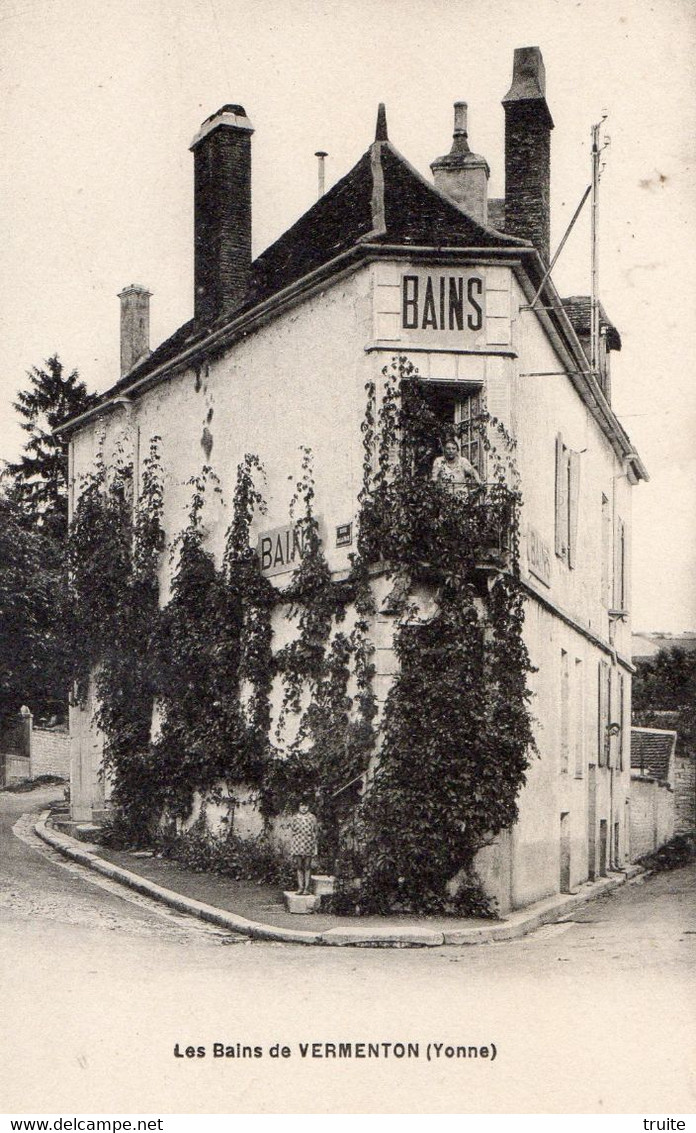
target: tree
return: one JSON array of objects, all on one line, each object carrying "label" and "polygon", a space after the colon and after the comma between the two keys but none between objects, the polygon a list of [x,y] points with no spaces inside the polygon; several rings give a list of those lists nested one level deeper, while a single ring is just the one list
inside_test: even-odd
[{"label": "tree", "polygon": [[633,723],[639,726],[675,728],[679,735],[679,743],[683,751],[696,753],[696,651],[687,651],[678,646],[660,651],[654,658],[638,662],[633,682]]},{"label": "tree", "polygon": [[53,430],[70,418],[90,408],[96,400],[96,395],[88,393],[76,370],[67,373],[56,354],[45,361],[43,369],[33,366],[27,373],[29,387],[19,391],[14,407],[23,419],[22,428],[30,435],[18,463],[7,463],[5,473],[13,481],[8,493],[26,519],[44,528],[51,535],[62,539],[67,529],[68,500],[68,441],[55,436]]},{"label": "tree", "polygon": [[30,435],[18,463],[6,462],[0,499],[0,717],[13,716],[24,703],[37,713],[55,712],[59,704],[64,704],[69,683],[65,627],[67,592],[63,559],[67,529],[68,469],[67,440],[53,436],[53,430],[69,418],[87,410],[95,401],[75,370],[67,374],[57,355],[50,357],[41,369],[35,366],[28,372],[29,386],[19,392],[14,406],[22,418],[22,428]]},{"label": "tree", "polygon": [[65,703],[68,680],[67,655],[63,631],[65,590],[60,545],[37,527],[27,527],[25,518],[11,498],[0,496],[0,718],[10,718],[26,703],[36,714],[56,712],[58,705]]}]

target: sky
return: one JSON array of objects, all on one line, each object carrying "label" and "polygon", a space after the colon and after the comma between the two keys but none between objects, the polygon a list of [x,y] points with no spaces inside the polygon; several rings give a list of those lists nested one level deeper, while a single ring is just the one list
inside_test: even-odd
[{"label": "sky", "polygon": [[[545,59],[548,101],[555,124],[552,140],[552,248],[557,246],[590,178],[590,127],[606,113],[602,134],[609,138],[600,194],[600,295],[623,339],[623,350],[612,358],[613,404],[652,477],[634,491],[633,629],[679,632],[696,628],[696,384],[694,380],[696,69],[696,4],[685,0],[366,0],[0,0],[0,134],[3,156],[0,174],[0,458],[15,459],[23,440],[12,402],[29,368],[55,353],[97,391],[119,378],[119,291],[131,281],[152,291],[151,346],[155,346],[192,315],[192,156],[187,149],[202,120],[225,102],[242,103],[253,123],[253,241],[256,255],[303,213],[316,198],[318,148],[327,151],[327,187],[346,173],[372,141],[378,102],[386,102],[390,141],[423,173],[451,144],[453,102],[469,102],[469,142],[491,165],[490,196],[503,196],[503,98],[510,84],[514,47],[539,44]],[[560,294],[589,293],[589,217],[586,207],[553,273]]]}]

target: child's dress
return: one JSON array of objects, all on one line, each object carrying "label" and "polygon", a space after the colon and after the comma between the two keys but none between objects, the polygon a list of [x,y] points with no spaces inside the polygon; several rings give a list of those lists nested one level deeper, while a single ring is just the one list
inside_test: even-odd
[{"label": "child's dress", "polygon": [[291,854],[308,857],[317,855],[317,819],[310,811],[304,814],[298,813],[293,816],[291,830],[292,835]]}]

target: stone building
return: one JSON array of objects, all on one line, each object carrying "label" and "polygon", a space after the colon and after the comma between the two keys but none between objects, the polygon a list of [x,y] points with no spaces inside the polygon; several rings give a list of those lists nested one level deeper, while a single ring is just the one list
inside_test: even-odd
[{"label": "stone building", "polygon": [[[122,376],[91,411],[69,423],[73,492],[101,448],[107,456],[118,442],[131,452],[137,474],[149,438],[159,434],[164,472],[164,526],[170,543],[184,525],[189,492],[186,483],[206,463],[215,465],[224,499],[211,505],[205,519],[209,549],[221,557],[236,469],[246,452],[258,453],[267,471],[267,515],[253,520],[263,569],[277,587],[285,585],[295,564],[288,508],[301,445],[311,447],[324,552],[334,580],[347,577],[355,541],[363,462],[362,429],[366,388],[396,356],[408,359],[440,399],[443,415],[462,428],[482,402],[514,438],[523,503],[520,569],[526,599],[524,636],[535,670],[531,680],[538,753],[530,762],[516,824],[479,855],[480,872],[503,910],[519,907],[623,866],[629,858],[630,592],[631,489],[647,473],[609,403],[608,354],[621,348],[619,334],[601,311],[601,350],[597,373],[588,364],[588,298],[561,299],[546,274],[549,260],[551,118],[539,48],[516,50],[511,84],[505,98],[505,200],[488,200],[488,163],[470,149],[465,104],[456,104],[452,150],[432,163],[434,184],[414,169],[389,140],[385,112],[380,108],[376,136],[356,165],[256,260],[251,259],[251,123],[241,105],[226,105],[206,120],[193,141],[195,192],[194,316],[151,353],[147,336],[149,292],[132,284],[122,294]],[[101,741],[89,704],[72,710],[74,818],[89,819],[105,802],[98,766]],[[390,614],[383,606],[373,625],[377,698],[383,703],[394,674]],[[240,830],[256,828],[251,804],[235,812]],[[169,559],[162,556],[161,599],[167,601],[171,579]],[[472,441],[466,452],[485,480],[484,454]],[[279,622],[273,627],[281,644],[289,631]]]}]

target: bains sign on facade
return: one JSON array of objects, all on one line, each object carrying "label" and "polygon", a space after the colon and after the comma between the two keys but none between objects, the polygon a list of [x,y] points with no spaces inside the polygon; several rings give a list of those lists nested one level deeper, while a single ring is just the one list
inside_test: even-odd
[{"label": "bains sign on facade", "polygon": [[[234,509],[236,475],[249,453],[263,466],[265,511],[253,510],[248,535],[259,577],[277,596],[269,615],[273,658],[288,658],[308,622],[281,595],[296,583],[309,541],[325,566],[324,584],[343,588],[337,607],[327,608],[324,645],[337,658],[343,641],[352,642],[346,688],[356,712],[360,694],[355,642],[360,631],[363,692],[372,696],[371,739],[359,770],[376,800],[386,784],[397,783],[399,721],[388,700],[421,637],[427,652],[427,627],[444,614],[452,575],[483,625],[502,594],[521,603],[523,650],[510,649],[510,664],[529,688],[536,746],[517,765],[513,804],[497,805],[495,751],[486,752],[479,780],[456,777],[473,747],[484,758],[486,720],[462,726],[456,682],[445,665],[439,692],[451,705],[451,735],[440,734],[462,794],[493,799],[490,837],[479,837],[476,869],[503,912],[572,887],[629,861],[630,569],[631,488],[647,474],[609,404],[608,352],[620,349],[620,336],[601,311],[600,369],[593,374],[588,359],[589,298],[561,299],[545,274],[549,256],[550,115],[539,48],[515,51],[512,84],[505,98],[505,199],[487,199],[488,163],[469,149],[465,104],[456,104],[452,150],[433,162],[434,185],[414,170],[390,142],[382,108],[374,141],[353,168],[258,259],[251,261],[251,124],[242,106],[227,105],[206,120],[193,142],[195,189],[195,316],[152,353],[147,338],[149,292],[133,284],[122,293],[122,377],[93,410],[69,423],[74,515],[85,478],[98,460],[131,462],[136,502],[152,437],[159,437],[164,542],[175,551],[158,559],[159,604],[169,604],[194,479],[205,465],[215,470],[222,492],[207,491],[200,516],[205,550],[221,565]],[[388,509],[366,511],[366,479],[389,501],[395,477],[407,478],[435,528],[448,510],[471,532],[506,479],[518,515],[509,532],[480,535],[476,554],[451,544],[448,561],[432,571],[434,551],[403,551],[392,522],[388,555],[373,525],[391,523]],[[83,821],[102,811],[111,785],[99,772],[104,738],[95,723],[94,680],[71,711],[73,814]],[[267,757],[275,766],[302,756],[303,716],[313,695],[327,691],[316,671],[291,696],[279,663],[268,687]],[[429,445],[407,448],[402,420],[380,448],[380,402],[396,390],[397,406],[409,380],[430,423]],[[231,825],[242,836],[262,829],[259,786],[225,781],[226,797],[236,798]],[[461,484],[433,484],[432,469],[450,430],[469,471]],[[439,820],[437,796],[412,844],[438,850],[438,840],[451,840],[452,813],[443,795]],[[502,473],[490,432],[503,437],[507,463]],[[155,705],[154,739],[167,711],[165,697]],[[201,813],[194,782],[193,808],[184,825]],[[206,812],[213,827],[222,810],[211,803]],[[481,684],[480,699],[490,708],[490,691]],[[456,655],[455,631],[446,646]]]}]

